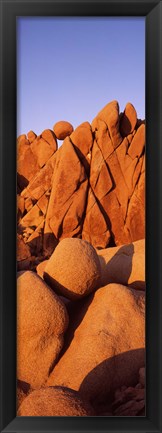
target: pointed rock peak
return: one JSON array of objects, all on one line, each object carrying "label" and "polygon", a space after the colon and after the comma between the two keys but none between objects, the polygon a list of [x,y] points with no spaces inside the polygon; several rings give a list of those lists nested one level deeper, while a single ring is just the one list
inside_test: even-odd
[{"label": "pointed rock peak", "polygon": [[133,105],[129,102],[126,105],[124,112],[121,116],[120,123],[120,131],[122,136],[124,137],[128,135],[133,132],[136,126],[137,122],[137,113]]}]

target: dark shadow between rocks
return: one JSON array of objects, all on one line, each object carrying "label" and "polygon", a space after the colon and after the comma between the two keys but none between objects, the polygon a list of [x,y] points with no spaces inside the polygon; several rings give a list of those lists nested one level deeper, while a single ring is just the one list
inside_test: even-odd
[{"label": "dark shadow between rocks", "polygon": [[20,191],[20,192],[25,188],[26,188],[29,183],[29,182],[24,176],[19,174],[20,173],[17,173],[17,177],[18,191]]},{"label": "dark shadow between rocks", "polygon": [[77,301],[71,301],[68,306],[67,311],[68,309],[69,321],[69,325],[64,335],[64,344],[62,350],[59,355],[59,359],[61,358],[68,348],[73,340],[74,334],[76,330],[81,323],[94,297],[94,293],[87,296],[87,297]]},{"label": "dark shadow between rocks", "polygon": [[120,133],[123,138],[130,134],[131,132],[132,126],[129,119],[126,115],[124,112],[120,119],[120,122],[119,127]]},{"label": "dark shadow between rocks", "polygon": [[[84,379],[78,391],[89,400],[93,406],[95,410],[96,414],[101,412],[105,412],[110,406],[114,399],[114,391],[124,385],[128,387],[129,386],[135,386],[138,382],[138,373],[140,368],[145,366],[145,348],[138,348],[140,349],[131,350],[112,357],[103,361],[92,370],[89,373]],[[109,377],[109,383],[105,378]],[[109,390],[107,385],[107,384],[109,384]]]}]

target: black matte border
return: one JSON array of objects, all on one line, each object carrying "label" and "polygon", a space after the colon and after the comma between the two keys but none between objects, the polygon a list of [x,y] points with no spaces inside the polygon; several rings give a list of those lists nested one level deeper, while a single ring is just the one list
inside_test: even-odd
[{"label": "black matte border", "polygon": [[[162,1],[122,0],[88,1],[70,1],[22,0],[0,0],[1,12],[1,123],[0,129],[1,143],[1,165],[0,170],[1,182],[0,231],[1,297],[0,303],[1,313],[1,406],[1,431],[6,432],[85,432],[153,432],[162,432],[162,347],[161,340],[162,318],[161,294],[162,288],[162,256],[161,252],[162,244],[161,226],[162,208],[162,81]],[[113,418],[101,417],[85,417],[80,418],[68,417],[25,417],[15,418],[16,408],[16,290],[16,131],[16,16],[146,16],[146,136],[147,140],[146,163],[146,268],[147,286],[147,313],[146,317],[147,331],[147,398],[146,417],[117,417]]]}]

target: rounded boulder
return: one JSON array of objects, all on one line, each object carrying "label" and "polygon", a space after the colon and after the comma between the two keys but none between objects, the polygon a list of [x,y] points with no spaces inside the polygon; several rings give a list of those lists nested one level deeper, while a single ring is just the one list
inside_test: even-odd
[{"label": "rounded boulder", "polygon": [[55,135],[59,140],[63,140],[68,136],[70,136],[73,131],[73,127],[69,122],[65,121],[59,121],[53,126],[53,130]]},{"label": "rounded boulder", "polygon": [[96,252],[92,245],[86,241],[75,238],[66,238],[61,241],[56,248],[48,261],[44,274],[44,278],[53,290],[62,295],[70,299],[78,299],[87,295],[99,287],[100,279],[100,262]]},{"label": "rounded boulder", "polygon": [[33,388],[42,386],[46,381],[50,373],[51,369],[55,365],[64,342],[64,333],[68,325],[68,314],[65,306],[58,297],[36,273],[29,271],[18,273],[17,292],[17,377],[20,381],[27,382]]},{"label": "rounded boulder", "polygon": [[90,404],[81,398],[78,392],[67,388],[61,387],[48,387],[33,391],[29,396],[25,398],[18,411],[18,416],[93,416],[94,412]]}]

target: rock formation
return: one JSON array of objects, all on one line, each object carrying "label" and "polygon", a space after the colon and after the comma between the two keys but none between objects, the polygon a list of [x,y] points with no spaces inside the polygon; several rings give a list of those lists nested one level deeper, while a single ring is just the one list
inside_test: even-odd
[{"label": "rock formation", "polygon": [[[18,271],[17,298],[17,402],[18,416],[145,416],[145,410],[145,202],[145,122],[137,118],[136,110],[130,102],[126,105],[124,112],[120,113],[118,101],[112,101],[102,109],[91,123],[85,122],[74,129],[71,123],[61,120],[54,124],[53,130],[46,129],[38,136],[32,131],[17,138],[17,266]],[[64,140],[58,149],[57,140]]]},{"label": "rock formation", "polygon": [[[117,101],[112,101],[101,110],[93,121],[91,125],[87,122],[83,123],[74,130],[70,123],[61,121],[54,124],[54,131],[46,130],[38,137],[31,131],[27,135],[21,135],[18,140],[18,233],[29,246],[32,256],[36,253],[45,258],[50,256],[59,241],[67,237],[78,237],[88,241],[96,248],[105,248],[109,246],[121,246],[145,237],[145,206],[144,202],[145,194],[145,122],[138,120],[135,108],[128,102],[123,113],[119,113],[119,107]],[[57,141],[56,137],[64,139],[62,146],[57,151]]]}]

